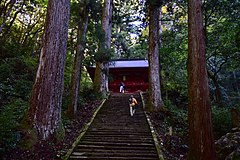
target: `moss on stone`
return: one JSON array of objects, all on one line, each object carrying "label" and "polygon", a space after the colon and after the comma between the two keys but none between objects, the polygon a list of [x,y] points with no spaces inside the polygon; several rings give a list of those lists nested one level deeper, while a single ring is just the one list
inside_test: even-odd
[{"label": "moss on stone", "polygon": [[55,138],[57,142],[62,141],[64,139],[65,135],[65,129],[62,122],[60,122],[60,124],[58,128],[55,133]]},{"label": "moss on stone", "polygon": [[20,143],[20,148],[25,149],[31,149],[37,142],[38,141],[37,134],[34,129],[27,129],[29,130],[25,130],[24,134],[22,135],[24,135],[21,140]]},{"label": "moss on stone", "polygon": [[20,148],[25,149],[30,149],[36,144],[38,140],[37,136],[37,132],[32,125],[31,126],[27,113],[23,118],[20,124],[19,130],[21,131],[22,135],[20,142]]}]

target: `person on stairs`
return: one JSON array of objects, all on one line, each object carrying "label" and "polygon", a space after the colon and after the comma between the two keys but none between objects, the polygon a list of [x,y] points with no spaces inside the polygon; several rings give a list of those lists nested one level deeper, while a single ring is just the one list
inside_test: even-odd
[{"label": "person on stairs", "polygon": [[125,90],[125,86],[123,82],[121,82],[119,86],[120,88],[120,93],[124,93]]},{"label": "person on stairs", "polygon": [[132,94],[129,100],[130,111],[130,115],[133,116],[135,114],[136,110],[136,105],[138,105],[138,103],[136,99],[135,99],[133,95]]}]

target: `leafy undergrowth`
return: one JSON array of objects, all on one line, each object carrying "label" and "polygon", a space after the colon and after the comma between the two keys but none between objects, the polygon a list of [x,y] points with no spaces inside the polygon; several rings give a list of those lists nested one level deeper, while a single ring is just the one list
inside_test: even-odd
[{"label": "leafy undergrowth", "polygon": [[[188,144],[188,133],[187,114],[187,110],[183,108],[185,107],[183,106],[187,106],[182,102],[178,104],[177,103],[173,104],[173,101],[169,100],[164,100],[165,107],[164,111],[160,112],[147,112],[153,126],[155,132],[157,136],[158,141],[160,144],[162,153],[165,160],[183,160],[187,159],[188,147],[187,142]],[[142,95],[144,101],[147,105],[148,97],[146,93]]]},{"label": "leafy undergrowth", "polygon": [[[165,110],[162,112],[152,112],[148,113],[150,118],[159,142],[160,142],[161,148],[162,153],[165,160],[183,160],[187,159],[187,154],[189,149],[187,143],[188,145],[188,140],[189,134],[188,136],[187,110],[183,108],[179,107],[175,105],[170,101],[165,100]],[[240,136],[240,129],[236,128],[230,129],[232,128],[231,115],[229,108],[220,108],[212,107],[212,116],[215,139],[215,144],[216,148],[217,156],[219,160],[228,159],[240,159],[240,146],[239,142]],[[145,97],[145,101],[147,100]]]},{"label": "leafy undergrowth", "polygon": [[[158,113],[152,112],[147,114],[150,116],[151,122],[154,127],[154,129],[161,147],[161,149],[163,156],[165,160],[183,160],[187,158],[188,147],[187,144],[187,136],[188,138],[186,127],[187,129],[186,123],[181,119],[175,119],[177,118],[172,116],[172,113],[168,112],[164,112],[164,113],[160,112]],[[173,121],[169,122],[170,119],[173,119]]]},{"label": "leafy undergrowth", "polygon": [[92,116],[94,112],[100,104],[101,102],[100,100],[96,100],[89,103],[88,102],[86,106],[80,108],[77,113],[76,118],[73,120],[66,119],[64,120],[65,132],[65,137],[63,141],[57,143],[51,142],[42,141],[32,147],[31,149],[27,150],[23,150],[19,147],[18,146],[11,150],[6,153],[6,151],[2,156],[0,153],[0,159],[7,160],[39,160],[37,159],[46,160],[55,160],[62,159],[63,156],[67,153],[68,149],[70,149],[73,143],[79,135],[79,131],[83,128],[84,124],[88,123],[92,117]]}]

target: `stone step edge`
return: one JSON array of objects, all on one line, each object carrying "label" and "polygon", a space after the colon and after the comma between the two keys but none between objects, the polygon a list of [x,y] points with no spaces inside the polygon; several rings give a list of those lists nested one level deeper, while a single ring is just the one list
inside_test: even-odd
[{"label": "stone step edge", "polygon": [[143,96],[143,92],[138,93],[140,94],[140,99],[141,97],[142,104],[144,111],[144,113],[145,115],[150,128],[151,132],[154,142],[157,152],[159,160],[164,160],[163,156],[159,142],[157,138],[157,136],[154,130],[154,128],[150,120],[150,119],[145,110],[146,108]]},{"label": "stone step edge", "polygon": [[63,160],[68,160],[74,149],[76,147],[80,140],[86,132],[90,126],[96,116],[98,112],[102,107],[108,99],[109,97],[109,93],[105,99],[104,99],[100,105],[96,110],[93,115],[90,121],[84,126],[80,132],[80,134],[74,142],[71,148],[72,149],[69,149],[67,153],[63,158]]}]

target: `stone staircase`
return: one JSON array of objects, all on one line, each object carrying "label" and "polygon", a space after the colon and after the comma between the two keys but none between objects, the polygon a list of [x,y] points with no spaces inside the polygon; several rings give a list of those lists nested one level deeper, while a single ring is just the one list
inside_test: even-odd
[{"label": "stone staircase", "polygon": [[128,99],[130,98],[130,94],[118,94],[116,93],[111,95],[99,111],[88,129],[82,137],[76,146],[72,151],[68,159],[94,159],[99,160],[112,159],[139,160],[155,160],[159,159],[153,138],[147,120],[143,111],[142,106],[141,100],[139,94],[136,94],[135,97],[139,103],[136,113],[132,118],[130,115],[129,110]]}]

